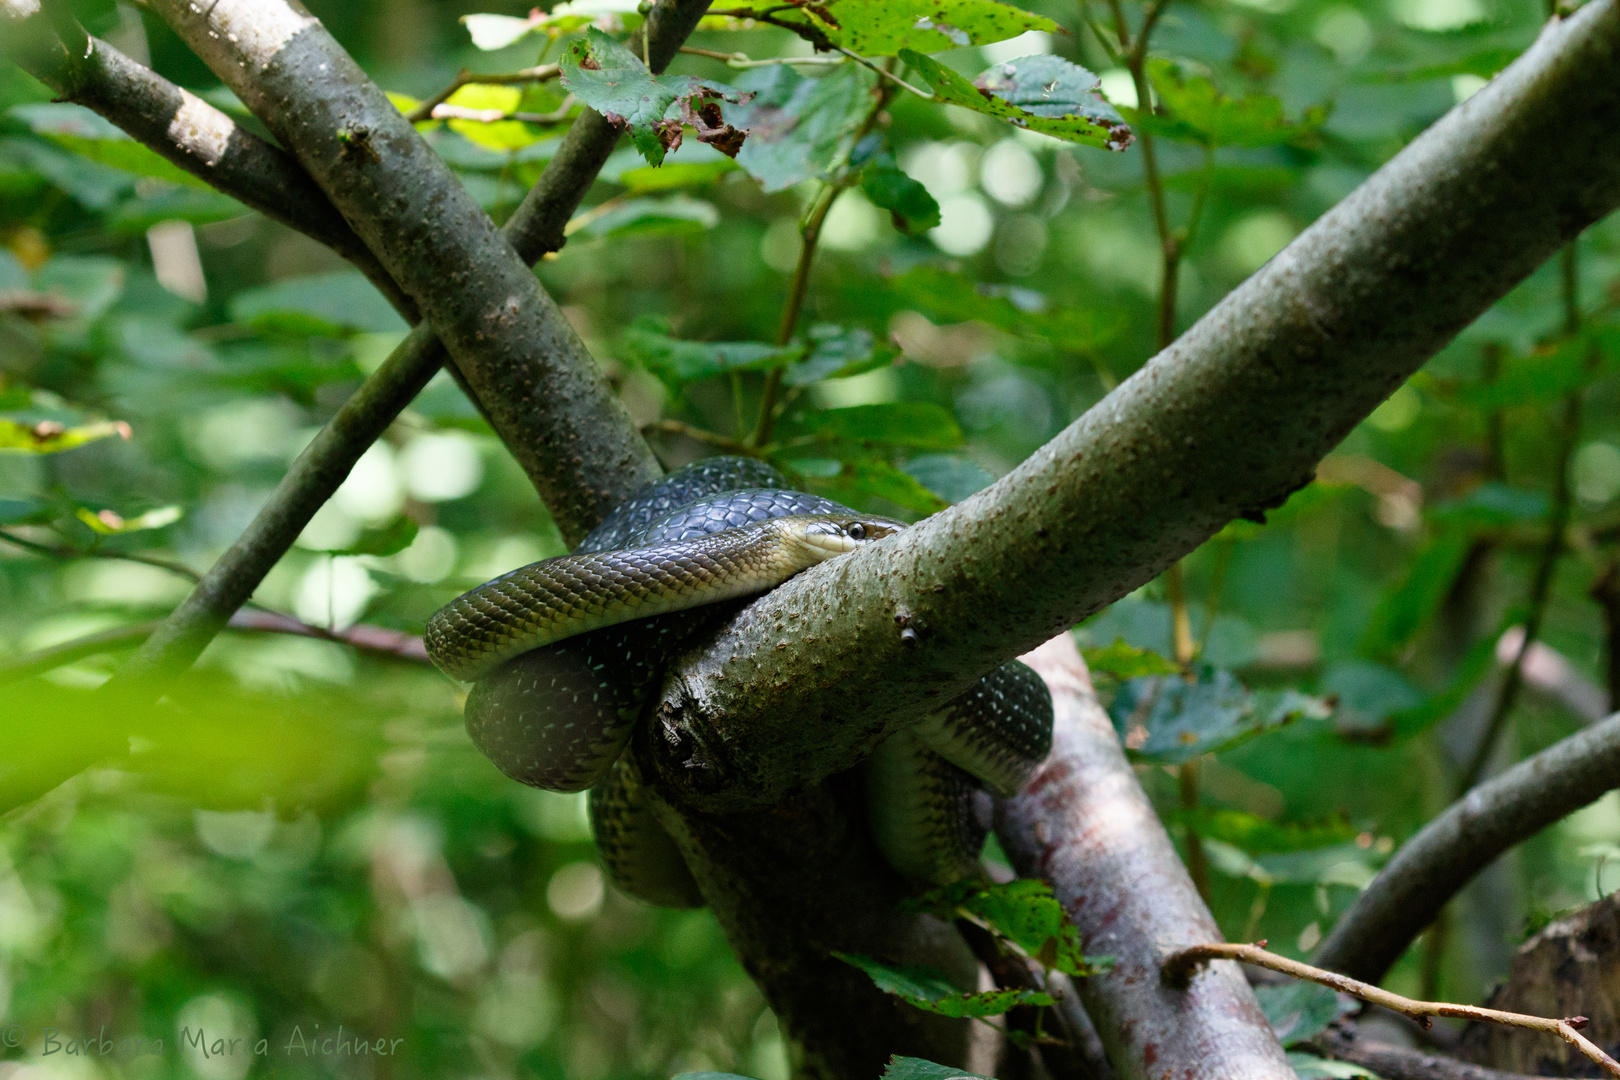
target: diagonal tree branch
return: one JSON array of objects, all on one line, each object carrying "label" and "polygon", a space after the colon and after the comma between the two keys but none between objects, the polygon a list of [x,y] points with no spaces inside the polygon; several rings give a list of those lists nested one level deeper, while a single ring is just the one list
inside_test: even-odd
[{"label": "diagonal tree branch", "polygon": [[1054,747],[1046,763],[1019,795],[999,803],[995,830],[1020,876],[1047,880],[1084,941],[1087,952],[1115,958],[1109,971],[1074,982],[1120,1080],[1147,1080],[1196,1068],[1196,1075],[1292,1080],[1293,1074],[1240,969],[1234,964],[1213,964],[1186,989],[1168,988],[1158,976],[1165,942],[1219,940],[1221,935],[1125,756],[1112,725],[1099,704],[1072,638],[1066,632],[1022,658],[1047,681],[1055,706]]},{"label": "diagonal tree branch", "polygon": [[238,126],[229,115],[85,32],[69,19],[63,22],[71,40],[59,41],[46,25],[43,13],[12,21],[10,32],[35,38],[23,55],[24,68],[64,99],[88,107],[176,166],[261,213],[310,236],[352,263],[412,322],[417,319],[415,306],[295,160],[273,145]]},{"label": "diagonal tree branch", "polygon": [[1376,984],[1421,931],[1428,927],[1450,899],[1503,852],[1620,785],[1620,714],[1616,714],[1567,738],[1471,790],[1407,841],[1341,918],[1314,958],[1316,965]]},{"label": "diagonal tree branch", "polygon": [[[661,788],[679,803],[714,810],[763,802],[848,767],[890,734],[991,669],[1144,583],[1237,516],[1257,517],[1311,480],[1315,464],[1388,394],[1457,332],[1620,200],[1620,0],[1597,0],[1547,27],[1536,44],[1481,92],[1446,115],[1146,366],[996,485],[904,532],[799,576],[739,613],[671,671],[656,716],[660,730],[653,765]],[[1559,117],[1559,138],[1548,138],[1548,117]]]},{"label": "diagonal tree branch", "polygon": [[[138,679],[156,681],[189,665],[291,546],[303,528],[347,476],[353,465],[447,360],[444,348],[429,326],[418,326],[304,450],[246,531],[207,573],[201,583],[139,650],[110,686]],[[619,130],[593,110],[586,110],[571,128],[534,188],[504,227],[504,235],[523,260],[531,263],[564,244],[564,227],[617,142]],[[707,8],[707,0],[659,0],[643,26],[655,70],[663,70]],[[522,427],[502,435],[510,443],[531,441]]]},{"label": "diagonal tree branch", "polygon": [[218,0],[205,6],[181,0],[155,0],[150,5],[296,156],[400,285],[416,302],[545,501],[566,540],[577,540],[613,505],[658,472],[657,462],[593,358],[511,244],[409,122],[312,15],[293,0]]}]

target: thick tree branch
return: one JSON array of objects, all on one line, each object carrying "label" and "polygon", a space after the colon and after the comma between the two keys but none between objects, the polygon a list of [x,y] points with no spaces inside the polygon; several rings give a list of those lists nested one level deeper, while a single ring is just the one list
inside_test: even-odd
[{"label": "thick tree branch", "polygon": [[[658,712],[662,748],[654,765],[671,796],[715,810],[762,802],[850,766],[886,737],[999,664],[1149,580],[1237,515],[1256,517],[1311,480],[1316,463],[1386,396],[1457,332],[1620,199],[1620,0],[1594,0],[1572,16],[1550,25],[1531,49],[1478,94],[1449,113],[1130,379],[996,485],[902,533],[799,576],[747,608],[672,670]],[[1548,138],[1547,117],[1560,117],[1559,138]]]},{"label": "thick tree branch", "polygon": [[1084,664],[1067,633],[1022,658],[1040,673],[1052,692],[1055,710],[1054,748],[1045,765],[1019,795],[998,805],[996,832],[1020,876],[1046,879],[1083,938],[1087,952],[1114,956],[1110,971],[1074,982],[1120,1080],[1135,1080],[1184,1075],[1292,1079],[1293,1072],[1236,964],[1213,965],[1186,990],[1168,988],[1159,977],[1165,941],[1219,940],[1220,933],[1128,763],[1112,725],[1095,697]]},{"label": "thick tree branch", "polygon": [[415,321],[415,306],[296,161],[278,148],[238,126],[230,116],[69,23],[76,39],[62,43],[50,32],[41,13],[20,22],[12,22],[8,31],[40,38],[24,55],[24,67],[63,99],[90,108],[175,165],[255,210],[313,238],[355,265],[410,321]]},{"label": "thick tree branch", "polygon": [[218,0],[205,6],[182,0],[154,0],[150,5],[293,153],[405,291],[414,298],[509,447],[541,494],[566,540],[577,540],[619,501],[659,471],[656,461],[602,372],[530,269],[441,159],[316,19],[293,0]]},{"label": "thick tree branch", "polygon": [[[354,464],[447,360],[445,349],[429,326],[418,326],[339,411],[299,457],[249,527],[205,575],[203,581],[150,638],[115,680],[116,685],[135,679],[154,680],[188,666],[236,610],[243,605],[319,509],[348,475]],[[564,244],[564,227],[612,151],[620,131],[594,111],[586,109],[566,135],[537,183],[502,230],[523,261],[531,263]],[[659,0],[644,23],[655,71],[667,64],[706,9],[707,0]],[[521,430],[507,439],[529,440]]]},{"label": "thick tree branch", "polygon": [[1620,785],[1620,713],[1567,738],[1473,789],[1408,840],[1344,915],[1313,958],[1318,965],[1375,984],[1455,894],[1503,852]]}]

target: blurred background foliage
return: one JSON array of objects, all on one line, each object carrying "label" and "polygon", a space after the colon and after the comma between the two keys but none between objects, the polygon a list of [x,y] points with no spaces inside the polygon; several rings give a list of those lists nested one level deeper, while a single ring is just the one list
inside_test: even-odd
[{"label": "blurred background foliage", "polygon": [[[166,168],[8,64],[0,74],[0,741],[0,1013],[28,1033],[6,1076],[290,1075],[648,1077],[710,1067],[784,1080],[788,1061],[774,1021],[705,912],[655,911],[603,885],[580,798],[523,789],[500,776],[464,738],[458,689],[409,656],[289,633],[228,630],[163,713],[115,709],[84,696],[247,524],[290,460],[405,330],[365,280],[319,246]],[[854,147],[876,77],[854,66],[802,72],[857,88],[795,163],[748,149],[737,164],[691,138],[656,171],[625,141],[592,191],[564,249],[538,269],[670,467],[739,443],[758,448],[814,490],[913,519],[974,492],[1019,462],[1157,351],[1163,256],[1154,198],[1182,239],[1172,316],[1184,328],[1532,41],[1545,15],[1537,0],[1176,0],[1155,26],[1145,72],[1163,112],[1142,118],[1107,8],[1044,0],[1028,6],[1060,29],[935,55],[968,78],[1011,58],[1056,53],[1101,74],[1102,92],[1155,141],[1157,184],[1145,178],[1142,141],[1121,154],[1061,141],[898,91]],[[1185,562],[1180,580],[1146,586],[1077,630],[1143,780],[1197,868],[1226,934],[1304,956],[1397,844],[1448,802],[1476,759],[1497,769],[1608,711],[1610,638],[1619,623],[1620,365],[1620,232],[1610,220],[1496,306],[1379,408],[1267,524],[1235,523]],[[564,549],[542,506],[483,421],[442,374],[372,450],[255,596],[258,606],[332,633],[358,625],[415,634],[438,604],[488,577]],[[1476,1001],[1529,930],[1620,883],[1620,803],[1612,793],[1495,866],[1399,966],[1392,987]],[[432,98],[461,71],[510,72],[559,57],[586,20],[540,25],[516,2],[329,0],[309,5],[406,110]],[[503,219],[542,169],[566,122],[458,119],[420,125],[479,201]],[[129,4],[84,4],[91,30],[226,108],[232,99],[162,25]],[[830,161],[838,171],[795,341],[777,336],[806,214],[827,192],[813,175]],[[451,105],[541,117],[570,108],[556,82],[463,88]],[[44,1028],[166,1039],[165,1056],[40,1056]],[[714,27],[690,43],[720,54],[809,55],[810,45],[781,29]],[[395,1055],[354,1061],[278,1051],[335,1027],[402,1040]],[[688,54],[674,70],[774,94],[797,77]],[[271,1057],[209,1056],[176,1040],[194,1028],[272,1043]],[[1526,654],[1524,692],[1503,694],[1501,668],[1527,615],[1544,644]],[[40,654],[98,633],[112,643],[54,667]],[[760,432],[764,396],[784,406]],[[1503,736],[1480,752],[1494,712]],[[1548,560],[1549,529],[1568,543]]]}]

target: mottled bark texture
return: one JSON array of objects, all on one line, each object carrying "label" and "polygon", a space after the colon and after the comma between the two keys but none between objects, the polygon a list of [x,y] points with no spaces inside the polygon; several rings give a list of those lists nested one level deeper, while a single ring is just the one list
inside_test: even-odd
[{"label": "mottled bark texture", "polygon": [[767,801],[848,767],[886,737],[998,665],[1150,580],[1238,515],[1256,517],[1310,481],[1316,463],[1386,396],[1454,335],[1584,228],[1620,203],[1620,2],[1594,0],[1572,16],[1551,24],[1532,48],[1479,93],[1447,114],[1153,360],[997,484],[905,532],[799,576],[746,609],[673,669],[658,711],[663,740],[654,765],[668,791],[689,804],[719,811]]},{"label": "mottled bark texture", "polygon": [[1620,785],[1620,713],[1567,738],[1471,790],[1407,841],[1344,914],[1312,960],[1317,965],[1375,984],[1456,893],[1503,852]]},{"label": "mottled bark texture", "polygon": [[1130,766],[1111,723],[1095,696],[1084,664],[1069,635],[1063,634],[1021,658],[1042,676],[1052,693],[1055,710],[1054,748],[1044,767],[1019,795],[999,803],[995,830],[1019,875],[1050,881],[1061,905],[1082,934],[1087,952],[1115,957],[1109,972],[1074,982],[1120,1080],[1157,1080],[1168,1075],[1292,1080],[1293,1074],[1238,965],[1230,962],[1210,963],[1183,990],[1164,985],[1159,972],[1165,953],[1179,946],[1224,940]]},{"label": "mottled bark texture", "polygon": [[[1620,1054],[1620,893],[1607,898],[1549,924],[1518,950],[1506,982],[1491,995],[1487,1007],[1544,1016],[1586,1015],[1590,1023],[1581,1032],[1612,1055]],[[1565,1042],[1549,1039],[1542,1033],[1474,1022],[1465,1030],[1461,1047],[1463,1054],[1484,1065],[1548,1076],[1575,1077],[1602,1077],[1603,1069]]]},{"label": "mottled bark texture", "polygon": [[317,20],[290,0],[219,0],[206,4],[177,0],[155,0],[151,5],[291,151],[427,318],[494,425],[541,495],[566,540],[577,541],[616,503],[659,472],[656,461],[594,360],[522,259],[445,164]]}]

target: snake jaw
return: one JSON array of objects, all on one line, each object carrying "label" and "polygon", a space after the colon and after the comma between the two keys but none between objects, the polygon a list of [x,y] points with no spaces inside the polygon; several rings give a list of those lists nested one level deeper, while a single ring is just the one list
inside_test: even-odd
[{"label": "snake jaw", "polygon": [[795,530],[796,538],[809,556],[819,562],[854,551],[874,541],[893,534],[906,527],[904,523],[880,517],[853,518],[828,515],[800,517]]}]

